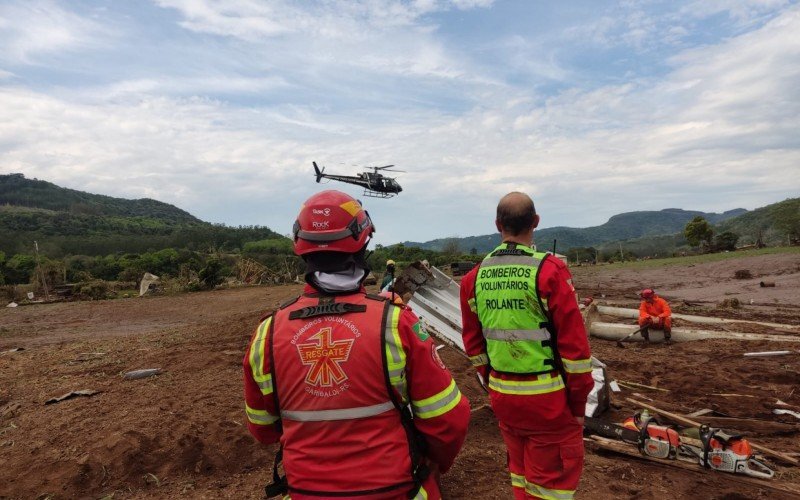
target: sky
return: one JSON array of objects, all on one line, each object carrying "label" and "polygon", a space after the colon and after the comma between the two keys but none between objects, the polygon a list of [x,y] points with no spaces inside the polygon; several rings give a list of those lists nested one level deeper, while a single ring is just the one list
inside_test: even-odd
[{"label": "sky", "polygon": [[[340,189],[361,200],[376,224],[375,242],[382,244],[494,233],[495,206],[502,195],[517,190],[533,196],[543,227],[600,225],[619,212],[673,208],[719,212],[737,208],[753,209],[800,195],[800,3],[781,0],[548,1],[540,0],[141,0],[0,0],[0,174],[18,172],[68,188],[123,198],[151,198],[171,203],[206,221],[231,225],[262,225],[288,235],[302,202],[320,189]],[[312,161],[325,166],[327,173],[352,175],[371,166],[395,164],[403,193],[391,199],[364,198],[360,188],[340,183],[315,184]]]}]

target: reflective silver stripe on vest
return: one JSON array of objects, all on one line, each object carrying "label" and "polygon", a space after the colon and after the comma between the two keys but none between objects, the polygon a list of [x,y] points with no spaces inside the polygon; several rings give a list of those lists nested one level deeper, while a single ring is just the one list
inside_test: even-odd
[{"label": "reflective silver stripe on vest", "polygon": [[349,408],[332,410],[304,411],[281,410],[281,417],[288,420],[308,422],[315,421],[324,421],[349,420],[370,417],[395,409],[394,404],[390,401],[366,407]]},{"label": "reflective silver stripe on vest", "polygon": [[522,340],[529,341],[540,341],[549,340],[551,337],[550,332],[543,328],[534,330],[510,329],[499,329],[489,328],[483,330],[484,337],[489,340],[508,341],[518,341]]},{"label": "reflective silver stripe on vest", "polygon": [[266,380],[257,380],[256,382],[260,389],[263,395],[267,395],[273,393],[273,386],[271,376]]},{"label": "reflective silver stripe on vest", "polygon": [[517,265],[530,266],[539,266],[540,261],[531,255],[508,255],[502,256],[489,257],[483,260],[480,267],[497,266]]}]

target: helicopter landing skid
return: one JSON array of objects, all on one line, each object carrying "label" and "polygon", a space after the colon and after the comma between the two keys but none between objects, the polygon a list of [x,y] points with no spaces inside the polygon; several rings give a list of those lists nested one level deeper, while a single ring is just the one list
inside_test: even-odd
[{"label": "helicopter landing skid", "polygon": [[385,193],[367,189],[364,189],[364,192],[361,194],[366,197],[377,198],[390,198],[396,195],[396,193]]}]

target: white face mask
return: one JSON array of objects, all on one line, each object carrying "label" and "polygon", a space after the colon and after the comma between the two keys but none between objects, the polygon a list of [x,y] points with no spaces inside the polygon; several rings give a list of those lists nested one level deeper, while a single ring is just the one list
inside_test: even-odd
[{"label": "white face mask", "polygon": [[352,265],[350,269],[333,273],[317,272],[314,273],[314,280],[316,284],[322,291],[335,292],[354,291],[359,289],[366,273],[364,269]]}]

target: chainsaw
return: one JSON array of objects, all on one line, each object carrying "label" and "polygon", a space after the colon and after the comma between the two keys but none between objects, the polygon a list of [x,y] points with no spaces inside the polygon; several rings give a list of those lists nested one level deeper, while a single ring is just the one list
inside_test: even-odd
[{"label": "chainsaw", "polygon": [[650,457],[662,459],[672,459],[692,462],[710,469],[731,473],[742,474],[764,479],[773,478],[774,472],[767,465],[754,457],[750,444],[740,436],[727,434],[720,430],[702,426],[698,432],[699,439],[680,434],[674,427],[662,425],[645,415],[642,419],[638,413],[633,418],[629,418],[624,425],[614,424],[590,417],[585,417],[584,426],[590,433],[636,445],[642,454]]},{"label": "chainsaw", "polygon": [[687,443],[681,445],[679,452],[681,453],[680,460],[695,461],[704,467],[725,472],[745,474],[751,476],[766,479],[773,478],[774,472],[766,464],[755,458],[750,443],[740,435],[730,435],[719,429],[711,428],[705,424],[699,428],[700,446]]}]

